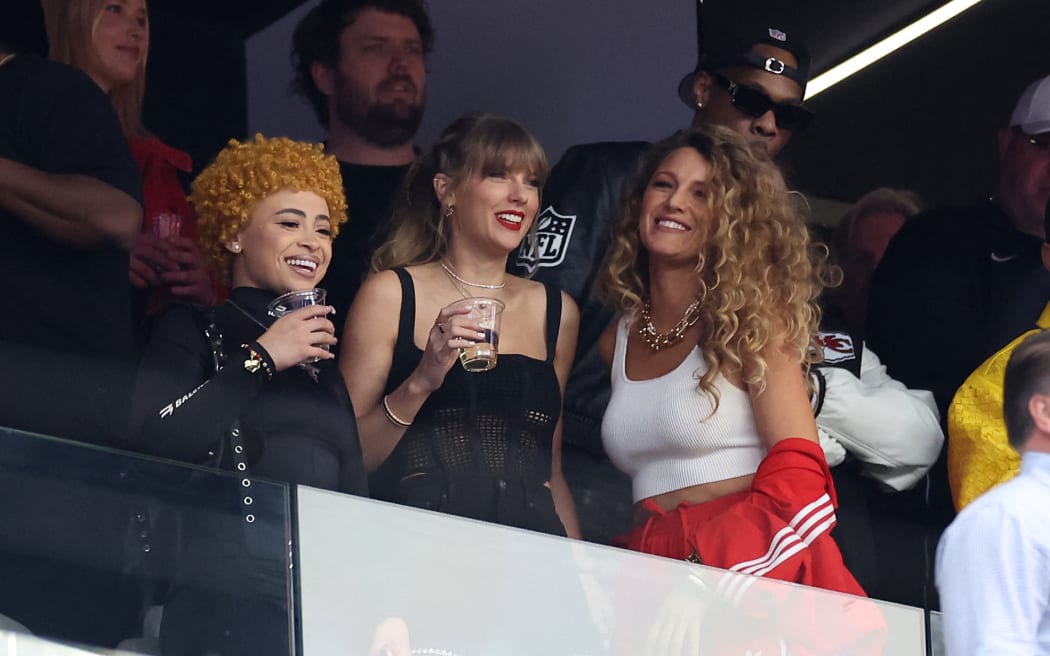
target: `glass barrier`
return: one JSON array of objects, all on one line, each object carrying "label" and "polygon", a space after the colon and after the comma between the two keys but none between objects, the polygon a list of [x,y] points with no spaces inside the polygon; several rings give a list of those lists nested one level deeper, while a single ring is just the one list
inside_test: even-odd
[{"label": "glass barrier", "polygon": [[[77,653],[79,647],[151,654],[275,654],[408,656],[415,653],[446,656],[751,654],[920,655],[928,654],[922,610],[845,595],[308,488],[244,479],[231,474],[0,428],[0,655]],[[45,643],[25,636],[27,632],[57,642]]]},{"label": "glass barrier", "polygon": [[297,496],[302,644],[304,654],[407,656],[415,653],[447,656],[584,655],[811,654],[921,656],[927,654],[922,610],[514,529],[299,486]]},{"label": "glass barrier", "polygon": [[0,625],[0,656],[96,656],[101,653],[117,656],[126,655],[133,656],[133,652],[118,652],[114,650],[103,650],[95,648],[90,650],[38,638],[20,631],[5,631],[1,622]]},{"label": "glass barrier", "polygon": [[295,654],[294,606],[290,548],[292,533],[290,490],[286,485],[238,477],[228,473],[0,428],[0,631],[27,631],[41,637],[81,646],[124,649],[149,654],[202,654],[208,653]]}]

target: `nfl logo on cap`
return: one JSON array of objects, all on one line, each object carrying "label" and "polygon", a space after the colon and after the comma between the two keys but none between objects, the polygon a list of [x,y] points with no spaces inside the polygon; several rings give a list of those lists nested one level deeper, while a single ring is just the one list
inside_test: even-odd
[{"label": "nfl logo on cap", "polygon": [[787,35],[783,31],[773,28],[768,28],[768,32],[771,38],[775,39],[779,41],[783,42],[787,40]]}]

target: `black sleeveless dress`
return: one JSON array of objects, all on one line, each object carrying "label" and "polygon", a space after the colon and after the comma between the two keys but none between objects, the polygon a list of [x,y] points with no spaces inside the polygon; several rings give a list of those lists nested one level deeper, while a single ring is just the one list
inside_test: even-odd
[{"label": "black sleeveless dress", "polygon": [[[453,365],[440,388],[431,394],[387,461],[377,470],[370,481],[371,495],[382,500],[563,536],[566,532],[555,511],[551,490],[544,485],[550,480],[553,435],[561,412],[561,392],[553,364],[561,318],[561,296],[558,290],[546,285],[547,309],[545,336],[548,355],[544,361],[517,354],[499,354],[496,367],[484,372],[466,372],[458,363]],[[392,392],[413,372],[423,353],[414,343],[415,291],[410,273],[395,268],[402,285],[402,306],[392,365],[384,393]]]}]

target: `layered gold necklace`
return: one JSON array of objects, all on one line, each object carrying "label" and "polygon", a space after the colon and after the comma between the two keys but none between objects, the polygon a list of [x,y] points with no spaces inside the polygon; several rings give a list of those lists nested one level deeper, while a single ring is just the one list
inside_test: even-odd
[{"label": "layered gold necklace", "polygon": [[656,352],[681,342],[687,330],[699,320],[700,299],[697,299],[687,307],[683,316],[670,330],[660,333],[653,324],[651,314],[651,301],[645,301],[641,309],[641,321],[637,330],[642,339],[649,348]]}]

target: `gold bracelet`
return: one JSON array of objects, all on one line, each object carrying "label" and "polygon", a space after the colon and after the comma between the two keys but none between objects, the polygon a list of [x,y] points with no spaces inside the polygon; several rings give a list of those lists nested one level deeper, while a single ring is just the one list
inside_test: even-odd
[{"label": "gold bracelet", "polygon": [[412,422],[407,422],[398,417],[391,409],[388,402],[388,395],[383,397],[382,402],[387,419],[393,424],[402,428],[407,428],[411,426]]}]

